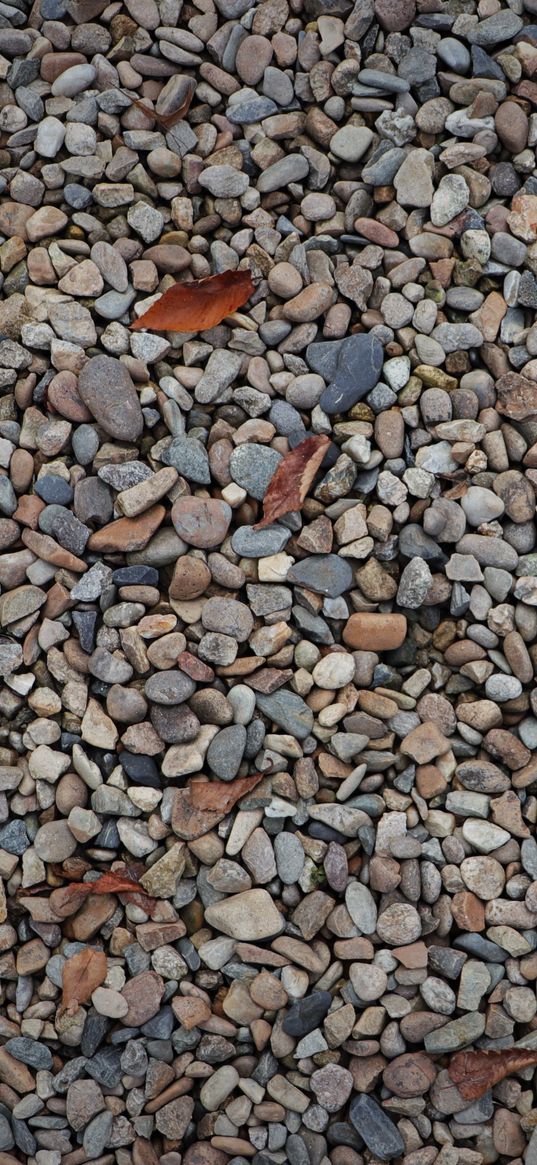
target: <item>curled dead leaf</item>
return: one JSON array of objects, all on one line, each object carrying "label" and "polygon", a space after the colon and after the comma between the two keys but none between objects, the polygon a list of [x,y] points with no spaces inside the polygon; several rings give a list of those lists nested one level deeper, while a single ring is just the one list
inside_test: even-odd
[{"label": "curled dead leaf", "polygon": [[227,271],[226,272],[188,283],[176,283],[154,304],[141,316],[131,324],[131,330],[150,328],[159,331],[179,332],[184,333],[204,331],[216,326],[226,317],[244,305],[254,290],[254,284],[249,270]]},{"label": "curled dead leaf", "polygon": [[60,918],[67,917],[75,913],[80,908],[87,897],[92,895],[115,894],[127,894],[133,896],[133,902],[137,899],[139,904],[147,913],[151,913],[156,901],[147,895],[139,883],[127,875],[114,871],[107,871],[94,881],[88,882],[72,882],[68,885],[54,890],[50,896],[50,905],[55,914]]},{"label": "curled dead leaf", "polygon": [[94,990],[104,982],[107,974],[107,959],[104,951],[87,947],[66,961],[64,965],[62,975],[62,998],[59,1013],[74,1014],[80,1005],[86,1002],[91,996]]},{"label": "curled dead leaf", "polygon": [[168,113],[162,114],[146,105],[143,101],[132,96],[130,92],[125,94],[130,98],[132,105],[138,109],[147,117],[155,121],[159,126],[165,130],[169,130],[185,117],[190,107],[197,87],[193,81],[184,100],[176,109]]},{"label": "curled dead leaf", "polygon": [[231,782],[218,781],[204,782],[192,782],[189,787],[191,804],[197,809],[217,811],[228,813],[238,800],[256,787],[267,773],[256,773],[249,776],[236,778]]},{"label": "curled dead leaf", "polygon": [[263,517],[253,528],[260,529],[270,524],[287,513],[299,510],[303,503],[330,444],[329,438],[324,435],[309,436],[293,449],[288,452],[279,464],[269,483],[263,502]]},{"label": "curled dead leaf", "polygon": [[490,1089],[508,1076],[524,1068],[537,1064],[537,1049],[513,1047],[497,1051],[493,1050],[463,1051],[457,1053],[451,1058],[448,1068],[448,1074],[463,1098],[471,1101],[479,1099]]}]

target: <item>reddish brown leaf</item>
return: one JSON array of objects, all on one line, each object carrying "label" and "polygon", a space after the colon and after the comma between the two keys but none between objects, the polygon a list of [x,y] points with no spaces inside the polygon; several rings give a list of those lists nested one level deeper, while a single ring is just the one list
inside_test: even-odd
[{"label": "reddish brown leaf", "polygon": [[131,97],[132,105],[139,109],[143,114],[152,119],[165,130],[170,130],[176,124],[186,116],[192,102],[195,91],[195,84],[193,84],[184,101],[176,110],[166,114],[162,114],[144,104],[142,100]]},{"label": "reddish brown leaf", "polygon": [[179,332],[183,333],[204,331],[216,326],[227,316],[245,304],[254,289],[251,273],[247,270],[226,272],[188,283],[176,283],[143,315],[131,324],[131,329],[151,328],[158,331]]},{"label": "reddish brown leaf", "polygon": [[217,811],[227,814],[238,800],[256,787],[266,774],[262,773],[256,773],[249,776],[235,779],[231,782],[218,781],[204,782],[194,782],[189,786],[191,804],[197,809]]},{"label": "reddish brown leaf", "polygon": [[107,959],[105,953],[101,950],[87,947],[67,961],[63,967],[62,980],[62,999],[59,1013],[66,1011],[70,1014],[74,1014],[79,1006],[87,1001],[91,996],[94,990],[104,982],[107,972]]},{"label": "reddish brown leaf", "polygon": [[138,882],[120,872],[108,871],[92,882],[73,882],[66,886],[53,891],[50,897],[50,904],[54,912],[59,917],[67,917],[76,912],[81,906],[86,898],[91,895],[116,894],[137,894],[141,907],[150,913],[155,901],[148,896]]},{"label": "reddish brown leaf", "polygon": [[508,1076],[524,1068],[537,1064],[537,1050],[513,1047],[505,1050],[462,1051],[452,1056],[448,1069],[449,1076],[458,1089],[464,1099],[471,1101],[479,1099],[490,1089]]},{"label": "reddish brown leaf", "polygon": [[261,529],[286,514],[300,509],[330,444],[329,437],[322,435],[308,437],[286,455],[279,464],[269,483],[263,502],[263,517],[253,528]]}]

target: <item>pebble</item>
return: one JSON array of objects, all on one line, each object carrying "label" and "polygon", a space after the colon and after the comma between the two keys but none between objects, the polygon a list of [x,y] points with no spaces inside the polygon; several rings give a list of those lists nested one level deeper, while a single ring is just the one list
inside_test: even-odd
[{"label": "pebble", "polygon": [[[0,1150],[9,1165],[19,1156],[41,1165],[97,1160],[106,1165],[244,1165],[359,1165],[368,1158],[422,1165],[475,1165],[493,1160],[536,1163],[530,1066],[472,1102],[449,1084],[449,1059],[456,1051],[531,1044],[534,1022],[536,655],[536,338],[535,2],[416,6],[414,0],[216,2],[195,8],[168,1],[41,0],[28,17],[19,2],[0,11],[2,170],[0,181],[0,930],[3,976]],[[244,304],[221,299],[219,319],[193,318],[188,332],[129,326],[176,283],[212,296],[208,276],[251,271],[254,291]],[[311,479],[295,477],[290,509],[260,527],[273,473],[306,436],[328,437],[323,461]],[[107,961],[102,980],[69,1001],[68,965],[99,950]],[[84,893],[109,874],[133,880],[134,890]]]}]

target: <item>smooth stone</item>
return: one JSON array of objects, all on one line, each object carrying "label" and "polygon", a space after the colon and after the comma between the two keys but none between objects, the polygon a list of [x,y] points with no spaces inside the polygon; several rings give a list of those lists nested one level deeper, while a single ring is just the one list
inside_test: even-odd
[{"label": "smooth stone", "polygon": [[290,569],[287,576],[287,581],[331,598],[337,598],[353,586],[353,572],[349,561],[332,554],[328,555],[315,555],[297,562]]},{"label": "smooth stone", "polygon": [[121,441],[136,441],[141,434],[143,427],[143,417],[139,398],[128,370],[120,361],[106,355],[99,355],[90,359],[80,373],[78,384],[78,393],[96,420],[109,435]]},{"label": "smooth stone", "polygon": [[207,907],[205,911],[205,920],[208,926],[239,941],[256,942],[279,934],[283,927],[284,921],[267,890],[257,888],[235,895]]}]

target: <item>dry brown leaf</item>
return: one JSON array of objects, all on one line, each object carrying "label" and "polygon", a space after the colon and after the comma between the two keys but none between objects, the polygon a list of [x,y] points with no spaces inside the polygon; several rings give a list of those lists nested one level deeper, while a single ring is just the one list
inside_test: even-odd
[{"label": "dry brown leaf", "polygon": [[457,1053],[451,1058],[448,1071],[450,1077],[464,1099],[471,1101],[479,1099],[490,1089],[509,1075],[529,1066],[537,1064],[537,1050],[513,1047],[513,1048],[497,1051],[493,1050],[463,1051]]},{"label": "dry brown leaf", "polygon": [[176,124],[186,116],[192,102],[195,91],[195,83],[190,90],[182,104],[175,110],[167,114],[161,114],[144,104],[142,100],[136,98],[130,97],[132,104],[148,117],[152,119],[165,130],[170,130]]},{"label": "dry brown leaf", "polygon": [[192,782],[189,787],[191,804],[197,809],[216,811],[228,813],[238,800],[256,787],[267,773],[257,773],[236,779],[231,782],[218,781],[204,782]]},{"label": "dry brown leaf", "polygon": [[150,914],[155,900],[148,896],[138,882],[120,872],[107,871],[94,881],[90,882],[72,882],[67,886],[54,890],[50,897],[50,905],[57,917],[67,917],[77,911],[82,905],[85,899],[90,895],[119,894],[137,895],[140,906]]},{"label": "dry brown leaf", "polygon": [[272,523],[285,514],[300,509],[330,444],[330,439],[324,435],[309,436],[287,454],[279,464],[269,483],[263,502],[263,517],[253,528],[260,529]]},{"label": "dry brown leaf", "polygon": [[146,312],[131,324],[132,331],[147,328],[159,331],[178,332],[184,333],[204,331],[214,327],[238,308],[244,305],[254,290],[250,270],[226,271],[226,272],[188,283],[176,283]]},{"label": "dry brown leaf", "polygon": [[63,967],[62,980],[62,997],[60,1009],[60,1014],[66,1011],[70,1015],[74,1014],[80,1005],[86,1002],[91,996],[94,990],[104,982],[107,974],[107,959],[104,951],[87,947],[67,961]]}]

